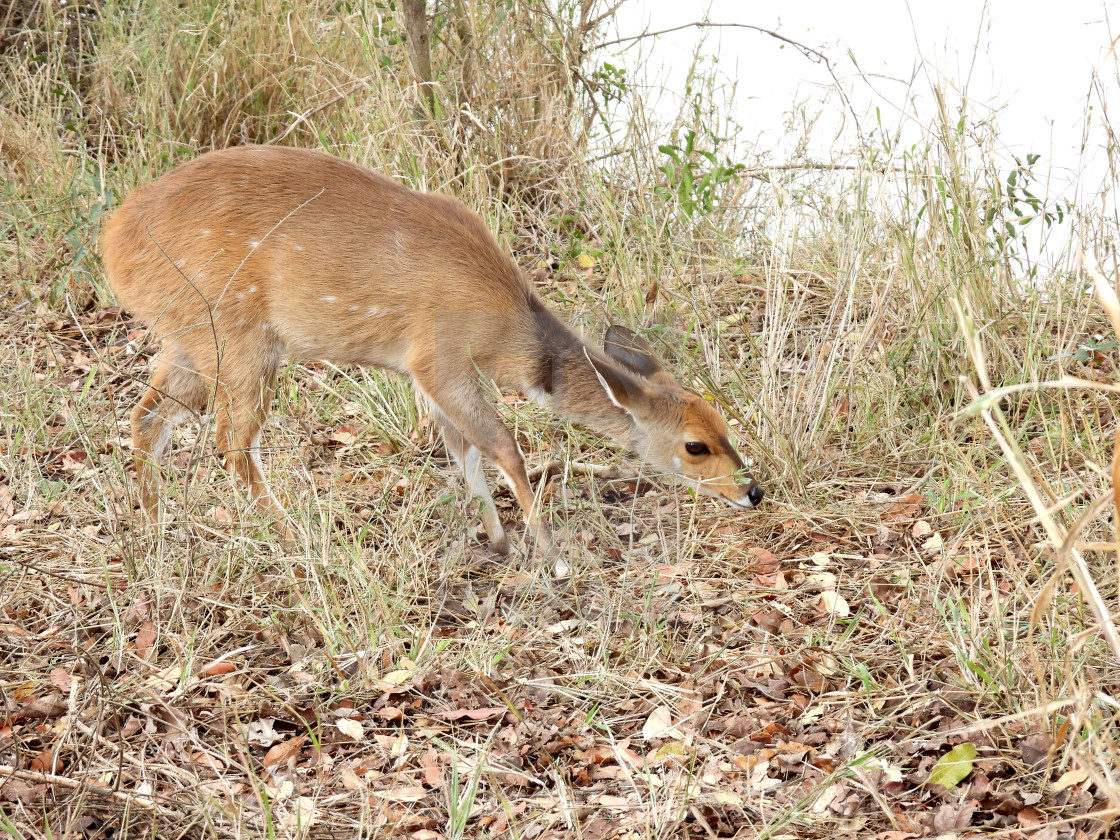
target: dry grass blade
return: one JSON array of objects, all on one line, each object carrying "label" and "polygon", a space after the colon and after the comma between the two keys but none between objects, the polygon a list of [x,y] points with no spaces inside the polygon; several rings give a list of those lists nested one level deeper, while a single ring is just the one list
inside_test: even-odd
[{"label": "dry grass blade", "polygon": [[[1060,574],[1070,559],[1078,583],[1117,662],[1120,663],[1120,636],[1109,610],[1080,551],[1073,547],[1073,541],[1068,541],[1066,532],[1053,516],[1049,505],[1045,502],[1022,452],[1009,435],[1006,420],[997,404],[981,409],[980,413],[1031,503],[1052,544],[1059,547],[1054,575]],[[979,376],[987,391],[992,391],[984,350],[974,323],[958,300],[950,302],[957,315],[963,337]],[[971,383],[967,383],[973,400],[979,400],[984,397]]]},{"label": "dry grass blade", "polygon": [[[1114,334],[1120,340],[1120,303],[1113,285],[1103,274],[1098,266],[1090,264],[1083,251],[1080,256],[1083,269],[1093,278],[1095,290],[1102,307],[1108,315],[1112,325]],[[1116,531],[1116,542],[1120,547],[1120,425],[1118,425],[1113,444],[1113,452],[1111,464],[1111,474],[1114,498],[1114,509],[1117,513],[1113,520]],[[1118,548],[1117,558],[1120,563],[1120,548]]]}]

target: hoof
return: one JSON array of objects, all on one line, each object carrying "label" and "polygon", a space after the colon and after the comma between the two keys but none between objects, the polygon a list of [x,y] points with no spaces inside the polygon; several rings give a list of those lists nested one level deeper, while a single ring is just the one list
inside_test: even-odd
[{"label": "hoof", "polygon": [[571,574],[571,566],[568,560],[567,553],[561,550],[555,542],[554,542],[543,548],[542,554],[551,569],[556,578],[568,578]]}]

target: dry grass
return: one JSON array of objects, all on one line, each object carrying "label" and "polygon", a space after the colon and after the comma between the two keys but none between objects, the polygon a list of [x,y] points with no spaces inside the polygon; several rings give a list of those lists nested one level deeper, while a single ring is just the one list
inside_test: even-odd
[{"label": "dry grass", "polygon": [[[298,4],[261,0],[248,12],[215,2],[153,3],[142,20],[106,3],[88,29],[97,44],[75,59],[66,34],[41,27],[22,52],[8,35],[0,79],[0,559],[0,827],[8,836],[558,837],[793,837],[989,831],[1053,838],[1102,836],[1120,812],[1119,661],[1092,607],[1118,614],[1110,466],[1116,432],[1113,329],[1082,270],[1028,272],[999,223],[1021,216],[989,154],[992,141],[944,101],[923,148],[856,150],[853,171],[787,171],[732,178],[690,216],[655,147],[672,136],[640,110],[617,136],[596,135],[595,66],[577,47],[579,7],[546,14],[538,3],[461,3],[469,29],[442,28],[435,51],[442,114],[429,121],[410,77],[396,17],[378,2]],[[106,296],[93,245],[100,216],[132,187],[207,147],[274,141],[327,148],[423,188],[453,191],[481,211],[556,307],[595,333],[612,319],[644,327],[689,383],[717,397],[734,419],[737,442],[767,476],[768,503],[743,517],[644,475],[634,482],[563,473],[547,483],[553,519],[571,536],[573,577],[557,582],[534,555],[498,559],[476,537],[475,510],[406,382],[387,374],[304,365],[286,372],[265,441],[271,483],[298,524],[298,544],[280,545],[218,466],[207,429],[180,429],[167,473],[173,524],[146,529],[132,506],[126,414],[142,389],[150,347]],[[620,453],[514,395],[501,404],[531,460],[613,464]],[[965,742],[977,748],[966,778],[951,790],[927,784],[938,758]],[[1067,218],[1114,279],[1110,221],[1076,214]],[[678,121],[704,137],[725,133],[711,101]],[[1081,386],[1045,387],[1067,374]]]}]

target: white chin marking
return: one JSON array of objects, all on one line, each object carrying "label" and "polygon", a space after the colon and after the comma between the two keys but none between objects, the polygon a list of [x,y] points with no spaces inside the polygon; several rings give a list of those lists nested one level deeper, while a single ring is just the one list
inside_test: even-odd
[{"label": "white chin marking", "polygon": [[721,494],[716,491],[705,486],[703,482],[692,480],[693,485],[698,489],[700,493],[722,500],[731,507],[738,509],[748,509],[755,506],[750,500],[746,495],[740,500],[736,500]]}]

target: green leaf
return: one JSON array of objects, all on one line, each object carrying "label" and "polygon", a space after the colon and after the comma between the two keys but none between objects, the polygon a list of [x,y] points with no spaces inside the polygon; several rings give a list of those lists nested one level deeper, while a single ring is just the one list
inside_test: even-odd
[{"label": "green leaf", "polygon": [[970,742],[964,742],[940,758],[931,771],[929,778],[929,784],[937,784],[949,789],[953,788],[966,778],[973,769],[973,763],[976,757],[976,746]]},{"label": "green leaf", "polygon": [[659,145],[658,150],[662,153],[672,158],[678,165],[681,164],[681,158],[679,154],[680,148],[675,145]]}]

